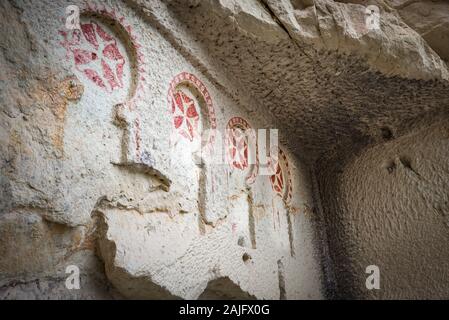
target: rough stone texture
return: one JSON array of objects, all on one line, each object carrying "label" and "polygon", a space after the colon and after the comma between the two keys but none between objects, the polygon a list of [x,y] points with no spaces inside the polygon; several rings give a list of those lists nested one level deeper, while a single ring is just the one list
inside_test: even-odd
[{"label": "rough stone texture", "polygon": [[[364,6],[338,3],[331,1],[316,1],[314,6],[297,5],[296,15],[311,15],[310,20],[301,21],[302,29],[295,29],[295,15],[291,14],[294,9],[289,1],[260,2],[254,0],[250,17],[270,28],[269,37],[259,37],[239,21],[245,19],[248,14],[245,10],[248,6],[231,5],[220,7],[206,0],[194,9],[172,0],[171,9],[179,20],[183,20],[196,35],[209,54],[245,88],[249,89],[258,106],[266,106],[266,112],[274,117],[275,126],[282,128],[281,136],[296,137],[284,140],[300,158],[314,160],[324,154],[348,145],[361,144],[365,145],[382,139],[378,133],[382,127],[391,127],[398,135],[408,130],[407,121],[425,113],[445,111],[447,83],[441,80],[447,78],[447,68],[445,64],[415,31],[409,28],[395,13],[386,12],[381,14],[383,29],[378,32],[366,32],[356,28],[364,17]],[[271,13],[278,17],[278,24],[264,22]],[[306,27],[320,30],[313,33],[302,33]]]},{"label": "rough stone texture", "polygon": [[[339,164],[322,164],[326,169],[319,173],[325,215],[328,225],[335,227],[328,233],[330,248],[336,267],[338,297],[361,298],[440,299],[449,297],[448,284],[448,249],[449,213],[447,189],[448,174],[449,130],[447,118],[428,127],[422,128],[412,134],[374,146]],[[379,265],[381,272],[381,290],[368,291],[365,287],[365,267],[372,264]]]},{"label": "rough stone texture", "polygon": [[[204,76],[195,61],[184,54],[184,47],[195,47],[194,43],[174,42],[174,36],[156,29],[161,25],[124,3],[80,3],[82,31],[78,34],[65,28],[65,8],[68,3],[13,1],[2,3],[2,27],[5,31],[1,38],[3,76],[1,100],[2,195],[0,223],[1,229],[1,289],[5,298],[196,298],[216,297],[277,299],[282,298],[322,298],[323,294],[319,253],[313,226],[313,216],[304,214],[312,205],[309,171],[285,149],[289,169],[283,173],[296,197],[285,203],[287,187],[280,197],[272,188],[269,175],[259,175],[248,185],[246,179],[253,167],[233,171],[227,163],[214,164],[213,159],[197,153],[197,133],[191,137],[182,135],[175,116],[175,90],[180,90],[194,103],[197,110],[188,109],[185,118],[200,129],[216,129],[223,134],[229,119],[236,116],[248,119],[253,128],[267,128],[271,118],[263,114],[251,116],[238,104],[254,102],[242,92],[238,101],[228,94],[214,77]],[[65,267],[72,264],[79,266],[83,278],[80,291],[69,291],[64,287]],[[225,76],[219,76],[231,91],[240,92]],[[90,266],[98,257],[104,265]]]},{"label": "rough stone texture", "polygon": [[[447,275],[448,200],[447,189],[448,90],[447,9],[442,1],[221,0],[84,1],[1,1],[0,74],[0,297],[5,298],[50,298],[229,299],[410,298],[448,298]],[[273,177],[258,174],[254,180],[255,166],[237,169],[227,163],[214,163],[221,155],[208,137],[205,155],[198,150],[201,143],[197,133],[210,129],[223,133],[231,120],[240,117],[252,128],[278,128],[283,156],[279,164],[284,188],[276,191]],[[66,6],[74,3],[81,8],[82,33],[65,29]],[[364,267],[372,264],[380,266],[382,291],[366,291]],[[67,265],[80,266],[82,290],[69,291],[64,286]],[[364,21],[367,4],[379,5],[381,30],[367,30]]]},{"label": "rough stone texture", "polygon": [[447,1],[399,1],[389,1],[394,8],[398,10],[399,14],[405,22],[422,36],[423,38],[442,59],[447,63],[449,60],[449,38],[449,19],[447,15],[449,8]]}]

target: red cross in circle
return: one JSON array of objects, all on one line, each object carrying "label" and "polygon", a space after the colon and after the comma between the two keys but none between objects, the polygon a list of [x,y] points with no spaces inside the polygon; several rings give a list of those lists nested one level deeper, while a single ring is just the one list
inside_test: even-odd
[{"label": "red cross in circle", "polygon": [[275,174],[273,174],[270,178],[271,183],[274,191],[280,194],[282,194],[284,187],[284,181],[283,172],[279,161],[278,160],[275,166]]},{"label": "red cross in circle", "polygon": [[238,169],[243,170],[248,167],[248,139],[244,131],[239,128],[230,129],[231,133],[228,139],[229,143],[229,153],[232,166]]},{"label": "red cross in circle", "polygon": [[181,91],[176,91],[173,97],[172,104],[172,110],[174,125],[179,132],[179,133],[192,142],[198,130],[199,116],[195,105],[195,101],[189,97]]},{"label": "red cross in circle", "polygon": [[73,30],[70,41],[66,32],[61,32],[65,39],[63,45],[73,56],[76,69],[81,72],[94,83],[101,88],[108,91],[112,91],[116,88],[123,88],[123,71],[125,63],[125,59],[118,48],[116,39],[110,35],[98,24],[94,22],[81,24],[81,30]]}]

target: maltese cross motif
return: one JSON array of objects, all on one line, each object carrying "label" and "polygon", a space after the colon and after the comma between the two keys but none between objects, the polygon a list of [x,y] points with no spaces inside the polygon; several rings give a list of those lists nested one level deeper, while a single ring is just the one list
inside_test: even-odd
[{"label": "maltese cross motif", "polygon": [[248,142],[247,137],[241,129],[237,128],[233,128],[235,129],[231,129],[231,134],[228,139],[229,139],[229,149],[228,151],[232,165],[236,168],[242,170],[246,169],[248,166]]},{"label": "maltese cross motif", "polygon": [[271,184],[274,191],[280,194],[282,194],[284,187],[284,179],[282,169],[279,161],[278,160],[275,166],[275,174],[270,177]]},{"label": "maltese cross motif", "polygon": [[180,134],[192,142],[198,130],[199,119],[199,115],[196,108],[194,100],[189,97],[181,91],[177,91],[173,96],[172,105],[172,110],[174,125]]},{"label": "maltese cross motif", "polygon": [[123,70],[125,63],[125,59],[118,48],[116,40],[104,30],[101,26],[94,22],[81,24],[81,30],[73,30],[71,40],[68,40],[68,36],[66,32],[62,31],[60,32],[66,40],[62,43],[68,51],[72,53],[76,70],[82,73],[95,84],[106,91],[111,92],[115,89],[123,87]]}]

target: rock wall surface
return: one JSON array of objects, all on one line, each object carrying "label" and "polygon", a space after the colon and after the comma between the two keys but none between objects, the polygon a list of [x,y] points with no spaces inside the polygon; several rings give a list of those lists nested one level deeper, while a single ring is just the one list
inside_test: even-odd
[{"label": "rock wall surface", "polygon": [[[264,106],[286,137],[283,141],[309,167],[316,182],[314,189],[314,210],[319,220],[318,230],[327,230],[321,237],[322,260],[328,298],[416,298],[423,297],[446,298],[449,291],[444,270],[447,256],[441,248],[447,241],[447,231],[435,220],[433,204],[425,203],[418,222],[408,208],[398,206],[403,202],[417,203],[421,197],[421,187],[409,186],[413,191],[398,186],[394,194],[377,192],[377,188],[392,189],[392,181],[384,180],[378,171],[392,160],[377,148],[381,158],[377,166],[373,158],[366,166],[354,167],[349,164],[359,160],[373,147],[411,134],[420,139],[418,132],[448,117],[447,67],[443,48],[445,41],[426,39],[426,33],[434,27],[444,39],[445,16],[444,2],[402,1],[273,1],[219,1],[220,5],[213,1],[192,2],[183,6],[181,1],[170,1],[169,10],[193,32],[213,59],[234,77],[242,87],[249,88],[260,106]],[[377,263],[385,277],[381,291],[368,291],[365,286],[366,266]],[[424,152],[429,163],[428,176],[444,174],[444,162],[438,163],[438,155],[448,150],[446,144],[438,144],[434,152]],[[366,8],[373,3],[380,8],[380,29],[372,32],[365,26]],[[419,228],[419,223],[423,223],[420,235],[421,242],[429,244],[435,241],[434,250],[404,240],[412,235],[404,233],[403,228]],[[406,161],[413,161],[421,151],[421,144],[410,145]],[[441,195],[437,203],[445,203],[448,194],[443,183],[431,190]],[[440,215],[448,215],[445,206],[437,204]],[[396,229],[382,225],[387,216]],[[428,263],[425,268],[420,265],[420,256],[425,256]],[[405,238],[391,245],[391,237]],[[396,251],[412,253],[392,257]],[[364,184],[369,174],[374,181]],[[342,182],[341,175],[351,177]],[[434,272],[440,274],[429,281]],[[410,270],[408,275],[402,275],[405,269]]]},{"label": "rock wall surface", "polygon": [[[447,187],[448,183],[448,155],[449,147],[447,117],[432,125],[426,126],[409,135],[387,141],[363,151],[359,154],[337,164],[324,163],[323,168],[328,168],[319,173],[320,187],[323,193],[323,205],[328,226],[334,226],[329,235],[330,251],[335,262],[338,297],[344,298],[397,299],[439,299],[448,297],[448,248],[447,244],[449,221],[449,215]],[[365,287],[365,267],[373,264],[379,266],[381,273],[381,290],[368,291]]]},{"label": "rock wall surface", "polygon": [[[447,153],[448,82],[447,51],[444,43],[448,14],[444,1],[214,0],[39,1],[15,0],[0,3],[1,48],[0,123],[0,298],[81,298],[204,299],[219,298],[264,299],[327,298],[448,298],[447,275]],[[235,129],[279,128],[279,158],[271,157],[271,173],[264,172],[265,156],[251,153]],[[368,291],[365,286],[365,266],[373,264],[380,266],[382,290]],[[81,271],[81,290],[66,289],[66,267],[76,265]],[[379,6],[380,29],[369,30],[365,22],[367,5]],[[67,28],[69,4],[80,8],[80,29]]]},{"label": "rock wall surface", "polygon": [[[241,104],[256,104],[247,93],[218,72],[211,76],[214,67],[203,67],[196,62],[202,56],[188,54],[188,50],[195,49],[195,42],[178,34],[175,22],[159,20],[128,3],[115,2],[2,1],[1,65],[5,71],[2,75],[1,106],[2,189],[0,224],[0,293],[2,298],[209,298],[213,297],[283,299],[323,297],[322,276],[313,219],[308,210],[313,206],[308,169],[282,145],[277,163],[272,157],[273,174],[262,174],[262,154],[257,158],[261,168],[249,162],[249,156],[255,158],[246,148],[248,141],[226,135],[226,129],[271,128],[271,118],[261,113],[250,115]],[[80,29],[74,30],[66,28],[66,8],[70,3],[80,7]],[[81,270],[80,290],[68,290],[65,285],[67,267],[74,265]],[[163,10],[165,3],[151,2],[155,10]],[[238,100],[228,92],[233,91]]]}]

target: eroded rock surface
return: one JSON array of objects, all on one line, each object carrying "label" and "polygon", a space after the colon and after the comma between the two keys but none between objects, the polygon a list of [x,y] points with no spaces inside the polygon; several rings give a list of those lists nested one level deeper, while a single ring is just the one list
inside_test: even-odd
[{"label": "eroded rock surface", "polygon": [[[448,206],[447,181],[448,95],[447,4],[442,1],[221,0],[157,1],[129,0],[111,3],[74,1],[80,9],[80,30],[67,28],[66,2],[5,1],[0,4],[0,63],[3,71],[0,77],[0,297],[5,299],[24,298],[252,299],[389,298],[448,298],[447,268]],[[264,155],[253,156],[240,136],[226,136],[227,129],[279,128],[279,158],[270,159],[274,171],[264,175]],[[366,265],[379,265],[382,276],[381,291],[368,291],[364,286]],[[68,290],[66,267],[74,265],[81,270],[81,289]],[[371,30],[366,25],[367,5],[378,6],[380,29]]]}]

